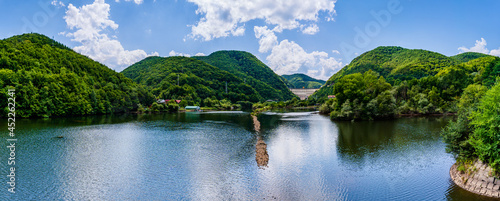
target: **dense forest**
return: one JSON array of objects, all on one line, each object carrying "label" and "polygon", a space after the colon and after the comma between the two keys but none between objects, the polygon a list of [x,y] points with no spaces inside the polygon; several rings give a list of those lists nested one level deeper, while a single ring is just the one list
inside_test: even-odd
[{"label": "dense forest", "polygon": [[286,85],[290,88],[299,88],[314,89],[318,89],[323,85],[327,82],[326,81],[315,79],[304,74],[293,74],[291,75],[284,75],[280,76],[285,79],[288,84]]},{"label": "dense forest", "polygon": [[254,102],[263,101],[264,99],[253,87],[245,83],[244,80],[226,71],[196,59],[185,57],[149,57],[125,69],[122,74],[140,84],[150,87],[153,94],[160,99],[180,99],[199,104],[203,103],[205,99],[210,99],[221,100],[226,99],[232,102],[243,101],[249,101]]},{"label": "dense forest", "polygon": [[449,123],[447,127],[442,132],[443,139],[447,143],[447,147],[446,151],[453,154],[457,161],[459,171],[468,172],[474,168],[473,164],[477,158],[491,166],[496,173],[496,177],[500,175],[500,107],[500,79],[492,88],[488,89],[488,87],[477,84],[469,85],[464,91],[458,104],[458,110],[457,119]]},{"label": "dense forest", "polygon": [[384,77],[391,85],[397,84],[403,81],[408,81],[438,74],[444,68],[468,62],[475,59],[483,57],[490,57],[489,55],[478,53],[465,53],[450,57],[438,53],[425,50],[418,50],[389,46],[384,46],[364,53],[352,60],[350,64],[346,66],[331,77],[322,88],[315,93],[316,97],[321,98],[325,97],[333,93],[333,84],[346,75],[357,73],[363,73],[369,70],[373,71]]},{"label": "dense forest", "polygon": [[8,112],[7,105],[8,89],[15,89],[16,103],[16,116],[27,118],[32,117],[41,117],[96,114],[102,114],[135,110],[139,104],[149,105],[155,100],[153,94],[140,85],[136,84],[130,79],[87,57],[77,53],[65,46],[45,36],[38,34],[24,34],[8,38],[0,41],[0,104],[5,107],[0,112],[0,116],[5,117]]},{"label": "dense forest", "polygon": [[218,51],[206,56],[195,56],[194,58],[205,62],[228,72],[243,80],[245,84],[252,86],[259,94],[262,97],[266,100],[289,100],[296,96],[290,91],[280,77],[270,68],[263,63],[256,57],[248,52],[238,51]]},{"label": "dense forest", "polygon": [[[442,59],[442,55],[418,50],[414,56],[405,59],[413,62],[412,66],[424,66],[429,64],[429,60],[441,60],[450,66],[440,63],[421,71],[429,73],[426,77],[418,77],[422,74],[406,73],[403,80],[398,79],[390,81],[385,77],[394,77],[394,71],[398,72],[396,68],[387,74],[370,69],[363,71],[364,67],[357,68],[350,64],[344,68],[343,72],[349,72],[345,69],[350,68],[353,73],[348,74],[336,73],[329,81],[335,80],[335,84],[321,88],[322,92],[335,95],[335,99],[326,100],[326,96],[319,93],[314,94],[317,98],[320,94],[324,103],[320,110],[324,113],[331,113],[332,119],[367,119],[386,118],[402,114],[430,114],[453,113],[458,112],[458,102],[464,90],[470,85],[475,84],[490,87],[495,83],[496,76],[500,75],[500,58],[476,53],[466,53],[451,57],[447,60]],[[370,58],[377,58],[385,63],[393,63],[386,57],[395,58],[390,54],[384,54],[380,57],[366,53],[355,59],[358,64],[364,59],[365,55],[370,55]],[[385,52],[380,49],[388,49],[387,52],[393,51],[402,51],[397,47],[379,47],[373,52]],[[422,58],[427,58],[420,63],[416,62]],[[441,59],[432,59],[432,55],[439,57]],[[382,65],[379,69],[390,68]],[[416,71],[409,68],[410,73]],[[422,56],[426,52],[430,55]],[[379,78],[375,83],[375,77]]]}]

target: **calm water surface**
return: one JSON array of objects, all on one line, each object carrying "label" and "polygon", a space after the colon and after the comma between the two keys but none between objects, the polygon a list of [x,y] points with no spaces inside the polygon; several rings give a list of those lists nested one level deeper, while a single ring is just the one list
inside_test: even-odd
[{"label": "calm water surface", "polygon": [[[5,120],[1,120],[2,141],[0,169],[2,176],[0,180],[0,200],[266,200],[270,199],[283,200],[488,200],[486,198],[469,193],[454,185],[449,176],[449,169],[455,160],[445,152],[445,146],[438,133],[450,118],[406,118],[389,121],[363,122],[331,122],[328,117],[309,112],[279,113],[267,113],[259,117],[260,131],[255,130],[253,121],[248,113],[236,112],[214,112],[210,113],[191,113],[109,116],[31,120],[17,120],[16,125],[17,139],[16,194],[7,192],[7,124]],[[268,156],[259,159],[259,165],[256,159],[256,152]]]}]

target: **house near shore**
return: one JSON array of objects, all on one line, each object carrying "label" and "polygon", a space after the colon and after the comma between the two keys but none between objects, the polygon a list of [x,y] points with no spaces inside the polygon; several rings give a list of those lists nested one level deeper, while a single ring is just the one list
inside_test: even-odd
[{"label": "house near shore", "polygon": [[[169,102],[170,100],[171,99],[162,100],[164,99],[161,99],[157,100],[157,103],[160,104],[165,104]],[[181,101],[182,100],[175,100],[175,101],[178,105]]]},{"label": "house near shore", "polygon": [[200,111],[200,107],[198,106],[186,106],[185,109],[187,112],[189,110]]},{"label": "house near shore", "polygon": [[[175,101],[178,105],[181,101],[182,100],[175,100]],[[171,100],[168,99],[164,101],[168,102]]]},{"label": "house near shore", "polygon": [[337,97],[334,95],[328,95],[328,99],[332,99]]}]

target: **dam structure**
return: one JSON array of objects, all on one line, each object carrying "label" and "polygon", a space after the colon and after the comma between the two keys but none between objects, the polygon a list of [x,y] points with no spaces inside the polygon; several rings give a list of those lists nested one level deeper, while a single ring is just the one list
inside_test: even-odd
[{"label": "dam structure", "polygon": [[313,94],[314,92],[318,90],[319,89],[307,89],[300,88],[296,89],[290,89],[292,92],[300,98],[300,100],[304,100],[309,96]]}]

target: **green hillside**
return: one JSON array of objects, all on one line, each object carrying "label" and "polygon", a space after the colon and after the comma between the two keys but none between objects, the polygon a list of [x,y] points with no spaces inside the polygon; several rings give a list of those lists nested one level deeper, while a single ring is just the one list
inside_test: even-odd
[{"label": "green hillside", "polygon": [[[489,87],[493,86],[500,75],[500,58],[476,53],[466,53],[451,57],[447,57],[440,54],[422,50],[410,50],[398,47],[380,47],[363,54],[330,78],[326,85],[311,96],[324,103],[320,109],[323,113],[330,113],[332,118],[345,120],[360,119],[389,118],[398,114],[426,114],[455,113],[459,107],[458,103],[464,91],[471,86],[480,86]],[[327,100],[327,95],[336,95],[334,99]],[[404,71],[408,73],[399,74]]]},{"label": "green hillside", "polygon": [[474,52],[466,52],[450,57],[452,58],[460,62],[460,63],[464,63],[478,58],[484,57],[488,57],[491,56],[486,54]]},{"label": "green hillside", "polygon": [[[137,85],[130,79],[87,57],[75,52],[69,48],[45,36],[38,34],[24,34],[6,39],[0,41],[0,105],[7,106],[8,88],[15,88],[16,94],[16,114],[20,117],[41,117],[98,114],[129,111],[137,108],[137,104],[151,104],[154,100],[153,95],[141,86]],[[0,115],[4,118],[8,112],[8,108],[2,108]]]},{"label": "green hillside", "polygon": [[282,75],[282,77],[286,79],[292,86],[292,88],[300,88],[313,89],[317,89],[321,87],[322,85],[326,83],[326,81],[315,79],[304,74],[293,74],[291,75]]},{"label": "green hillside", "polygon": [[287,88],[294,88],[294,85],[287,80],[287,79],[282,76],[279,76],[281,81],[285,84]]},{"label": "green hillside", "polygon": [[333,76],[326,82],[328,84],[345,75],[356,73],[363,73],[369,70],[376,72],[383,76],[389,81],[398,79],[401,80],[409,80],[415,78],[421,78],[430,75],[435,75],[440,68],[456,64],[459,63],[455,60],[444,55],[438,53],[425,50],[415,50],[398,47],[388,46],[386,47],[379,47],[373,50],[364,53],[351,61],[352,62]]},{"label": "green hillside", "polygon": [[491,57],[480,53],[465,53],[450,57],[438,53],[425,50],[412,49],[408,49],[400,47],[388,46],[383,46],[364,53],[351,61],[351,63],[332,76],[322,88],[315,93],[316,97],[325,97],[328,95],[333,93],[333,84],[337,82],[343,76],[356,73],[363,73],[369,70],[373,71],[384,77],[391,84],[406,80],[418,79],[432,75],[436,75],[443,68],[467,62],[482,57]]},{"label": "green hillside", "polygon": [[[194,101],[199,103],[207,98],[215,98],[219,100],[227,99],[233,102],[245,100],[255,102],[264,100],[253,87],[245,83],[243,79],[223,70],[196,59],[184,57],[149,57],[136,63],[122,71],[122,74],[138,83],[148,86],[152,89],[153,94],[162,99],[184,99]],[[227,94],[226,91],[226,81],[227,83]]]},{"label": "green hillside", "polygon": [[247,52],[239,51],[218,51],[206,56],[200,57],[198,56],[193,58],[203,61],[209,64],[231,73],[241,79],[247,84],[253,87],[264,99],[283,100],[288,100],[296,97],[287,87],[277,74],[253,55]]}]

